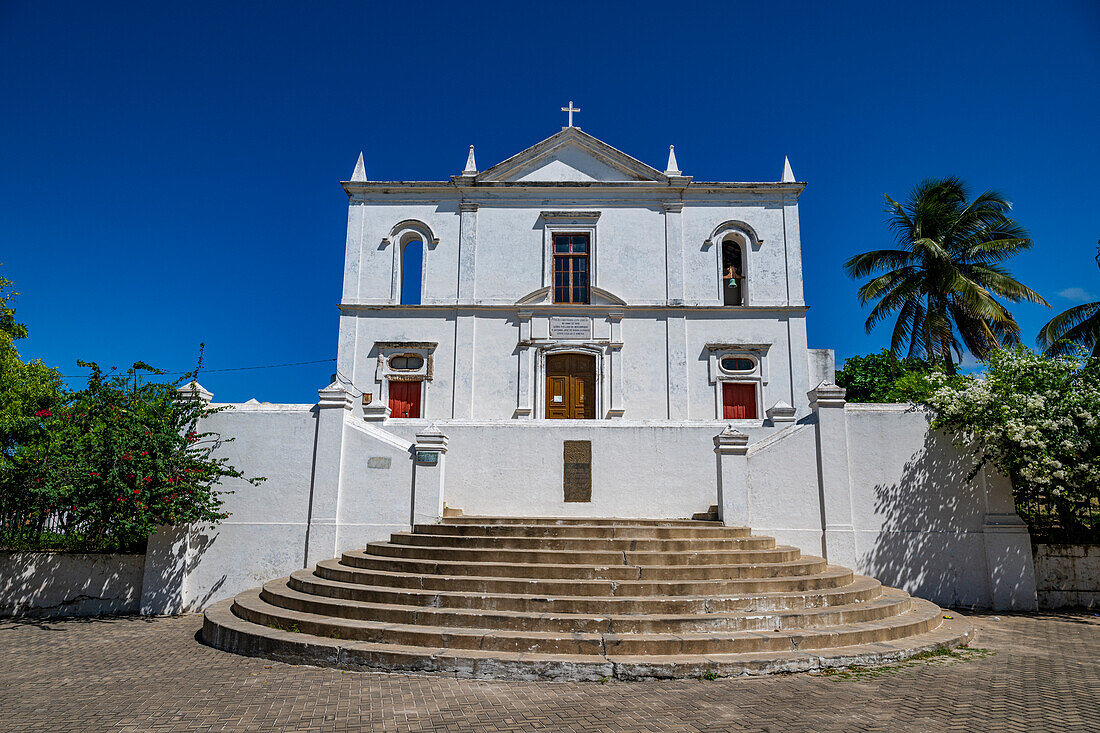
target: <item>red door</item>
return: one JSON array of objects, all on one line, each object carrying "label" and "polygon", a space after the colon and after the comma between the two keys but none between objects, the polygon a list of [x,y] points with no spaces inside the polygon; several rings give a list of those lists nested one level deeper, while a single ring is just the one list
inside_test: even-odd
[{"label": "red door", "polygon": [[757,415],[756,402],[756,391],[755,384],[749,383],[738,383],[724,382],[723,387],[723,419],[756,419]]},{"label": "red door", "polygon": [[389,405],[391,412],[391,417],[398,418],[420,418],[421,381],[391,381],[389,385]]}]

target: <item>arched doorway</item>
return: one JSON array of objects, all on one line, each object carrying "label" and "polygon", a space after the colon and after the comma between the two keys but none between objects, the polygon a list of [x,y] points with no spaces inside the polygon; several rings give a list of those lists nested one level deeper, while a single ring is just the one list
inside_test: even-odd
[{"label": "arched doorway", "polygon": [[594,356],[576,353],[550,354],[546,360],[546,417],[550,419],[595,419],[596,403],[596,360]]}]

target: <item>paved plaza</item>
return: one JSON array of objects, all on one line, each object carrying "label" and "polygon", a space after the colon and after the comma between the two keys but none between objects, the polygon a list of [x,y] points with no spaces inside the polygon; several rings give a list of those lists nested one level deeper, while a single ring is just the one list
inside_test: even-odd
[{"label": "paved plaza", "polygon": [[201,616],[48,620],[0,620],[0,731],[442,731],[446,730],[677,731],[1100,731],[1100,618],[1092,613],[973,617],[980,635],[972,651],[903,664],[878,671],[717,680],[627,683],[502,682],[377,673],[358,673],[283,664],[216,651],[196,641]]}]

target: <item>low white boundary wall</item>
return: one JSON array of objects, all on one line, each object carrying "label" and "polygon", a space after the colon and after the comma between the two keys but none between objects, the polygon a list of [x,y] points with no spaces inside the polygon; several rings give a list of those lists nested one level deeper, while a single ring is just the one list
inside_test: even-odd
[{"label": "low white boundary wall", "polygon": [[138,613],[141,596],[145,556],[138,554],[106,554],[45,552],[0,551],[0,616],[87,616]]},{"label": "low white boundary wall", "polygon": [[[946,606],[1009,609],[1035,609],[1036,593],[1029,535],[1014,510],[1008,481],[985,471],[968,483],[966,456],[929,428],[926,414],[907,405],[845,405],[843,389],[824,383],[810,393],[812,414],[795,424],[788,416],[730,426],[704,421],[455,421],[392,420],[365,412],[338,383],[320,391],[317,405],[240,404],[211,417],[208,429],[236,439],[217,449],[245,474],[268,477],[258,488],[236,481],[226,507],[232,517],[214,528],[166,529],[151,538],[141,606],[144,613],[170,613],[193,610],[419,523],[440,521],[444,504],[474,515],[686,518],[717,503],[725,523],[750,525],[754,530]],[[592,441],[592,502],[563,502],[563,440]]]}]

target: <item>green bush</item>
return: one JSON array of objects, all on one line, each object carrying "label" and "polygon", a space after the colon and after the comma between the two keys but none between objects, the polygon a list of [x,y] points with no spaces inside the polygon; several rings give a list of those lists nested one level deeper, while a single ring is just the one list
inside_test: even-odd
[{"label": "green bush", "polygon": [[201,430],[201,420],[218,410],[197,399],[181,399],[177,389],[186,378],[169,383],[150,378],[164,373],[140,362],[123,373],[105,373],[94,363],[79,362],[91,371],[86,389],[63,395],[54,406],[35,410],[36,431],[24,435],[0,474],[0,502],[5,523],[0,539],[7,546],[63,544],[68,549],[109,550],[139,547],[158,525],[215,523],[228,516],[223,510],[221,482],[226,479],[242,479],[256,486],[263,478],[247,478],[223,458],[212,457],[212,447],[228,440]]},{"label": "green bush", "polygon": [[862,403],[921,402],[932,394],[933,387],[927,377],[934,369],[929,362],[918,359],[900,359],[885,349],[878,353],[847,358],[842,369],[836,372],[835,382],[847,390],[846,401]]}]

